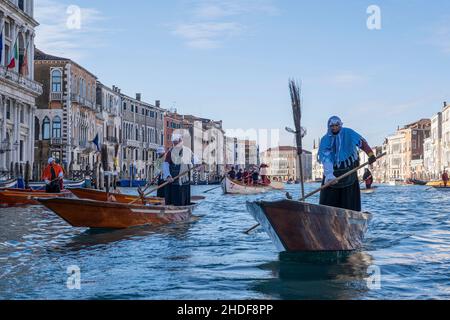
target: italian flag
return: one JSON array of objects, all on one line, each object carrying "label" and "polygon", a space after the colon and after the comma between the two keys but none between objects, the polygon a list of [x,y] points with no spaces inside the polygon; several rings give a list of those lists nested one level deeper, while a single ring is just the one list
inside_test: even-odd
[{"label": "italian flag", "polygon": [[15,68],[16,64],[16,61],[18,61],[18,55],[19,55],[18,51],[17,40],[16,41],[13,50],[10,55],[9,63],[7,67],[7,68],[11,69]]}]

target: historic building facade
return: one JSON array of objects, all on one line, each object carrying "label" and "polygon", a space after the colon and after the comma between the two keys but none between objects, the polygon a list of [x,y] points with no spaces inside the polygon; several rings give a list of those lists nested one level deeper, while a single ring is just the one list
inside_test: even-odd
[{"label": "historic building facade", "polygon": [[[280,147],[270,148],[261,154],[261,163],[267,164],[269,167],[269,176],[277,179],[280,181],[290,181],[300,180],[300,169],[299,158],[297,152],[297,148],[292,146],[278,146]],[[302,160],[303,173],[304,181],[309,181],[312,177],[312,153],[303,149]]]},{"label": "historic building facade", "polygon": [[92,169],[97,160],[96,155],[97,149],[91,142],[97,134],[102,135],[99,131],[103,127],[100,107],[96,103],[96,76],[70,59],[53,56],[36,49],[35,54],[35,71],[36,79],[43,84],[44,92],[37,100],[37,109],[35,119],[35,142],[37,150],[35,157],[35,162],[39,171],[43,168],[49,156],[59,159],[68,172],[73,171]]},{"label": "historic building facade", "polygon": [[34,5],[33,0],[12,0],[8,1],[0,1],[0,87],[0,173],[8,171],[12,168],[20,168],[21,172],[27,162],[32,166],[34,156],[34,116],[36,108],[36,98],[42,94],[42,86],[34,80],[34,71],[33,67],[35,28],[39,23],[33,19]]},{"label": "historic building facade", "polygon": [[121,156],[122,162],[122,177],[130,179],[152,179],[154,170],[154,160],[156,160],[156,149],[160,146],[164,146],[164,116],[165,110],[160,107],[160,102],[157,100],[154,106],[141,100],[141,94],[137,93],[135,99],[121,93],[122,113],[122,152]]}]

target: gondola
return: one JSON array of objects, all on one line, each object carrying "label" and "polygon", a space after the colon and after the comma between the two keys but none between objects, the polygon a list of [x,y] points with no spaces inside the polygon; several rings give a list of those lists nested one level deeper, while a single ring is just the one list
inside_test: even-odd
[{"label": "gondola", "polygon": [[46,199],[40,198],[38,201],[74,227],[93,228],[119,229],[147,225],[158,226],[173,223],[187,221],[191,216],[193,210],[197,204],[179,207],[175,206],[149,205],[133,205],[115,202],[109,202],[84,199],[74,199],[52,198]]},{"label": "gondola", "polygon": [[355,250],[361,247],[371,214],[297,201],[285,200],[270,202],[263,201],[247,203],[247,209],[260,224],[270,237],[278,250],[282,252],[317,251],[346,251]]},{"label": "gondola", "polygon": [[225,177],[222,182],[222,189],[224,194],[240,194],[244,195],[264,193],[273,190],[280,190],[284,188],[284,186],[282,183],[273,181],[270,185],[247,185],[237,181],[233,180],[228,177]]}]

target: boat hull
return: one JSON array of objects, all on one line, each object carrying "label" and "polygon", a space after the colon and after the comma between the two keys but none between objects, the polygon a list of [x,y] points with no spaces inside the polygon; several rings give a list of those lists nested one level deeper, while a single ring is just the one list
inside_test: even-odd
[{"label": "boat hull", "polygon": [[[110,201],[122,203],[129,203],[135,201],[134,203],[138,205],[142,205],[142,201],[139,196],[129,195],[125,194],[111,193],[109,199],[107,193],[102,191],[91,189],[79,188],[75,188],[70,190],[74,195],[81,199],[87,199],[101,201]],[[147,203],[158,204],[164,204],[164,199],[155,197],[147,197],[146,199]]]},{"label": "boat hull", "polygon": [[186,221],[191,217],[195,204],[188,206],[181,207],[169,206],[144,206],[130,205],[126,204],[80,199],[71,199],[53,198],[51,199],[38,199],[39,202],[62,218],[72,226],[75,227],[96,228],[121,229],[138,226],[147,225],[157,226],[166,224]]},{"label": "boat hull", "polygon": [[0,190],[0,206],[3,207],[19,206],[28,205],[40,205],[36,198],[44,198],[67,197],[71,197],[72,193],[66,190],[60,193],[47,193],[38,191],[34,191],[18,189],[7,189],[3,190]]},{"label": "boat hull", "polygon": [[282,252],[323,251],[350,251],[359,249],[362,246],[364,235],[366,231],[371,217],[371,213],[366,213],[307,203],[296,201],[283,200],[274,202],[247,202],[247,209],[252,215],[261,225],[268,234],[274,243],[277,249]]}]

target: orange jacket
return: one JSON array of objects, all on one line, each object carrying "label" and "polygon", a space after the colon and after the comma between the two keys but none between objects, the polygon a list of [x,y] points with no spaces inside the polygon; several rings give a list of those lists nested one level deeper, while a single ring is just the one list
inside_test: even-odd
[{"label": "orange jacket", "polygon": [[52,178],[51,169],[52,165],[50,163],[45,169],[42,175],[42,180],[47,180],[51,181],[54,180],[59,177],[60,173],[64,174],[62,167],[58,164],[54,164],[53,166],[56,176],[53,180]]}]

